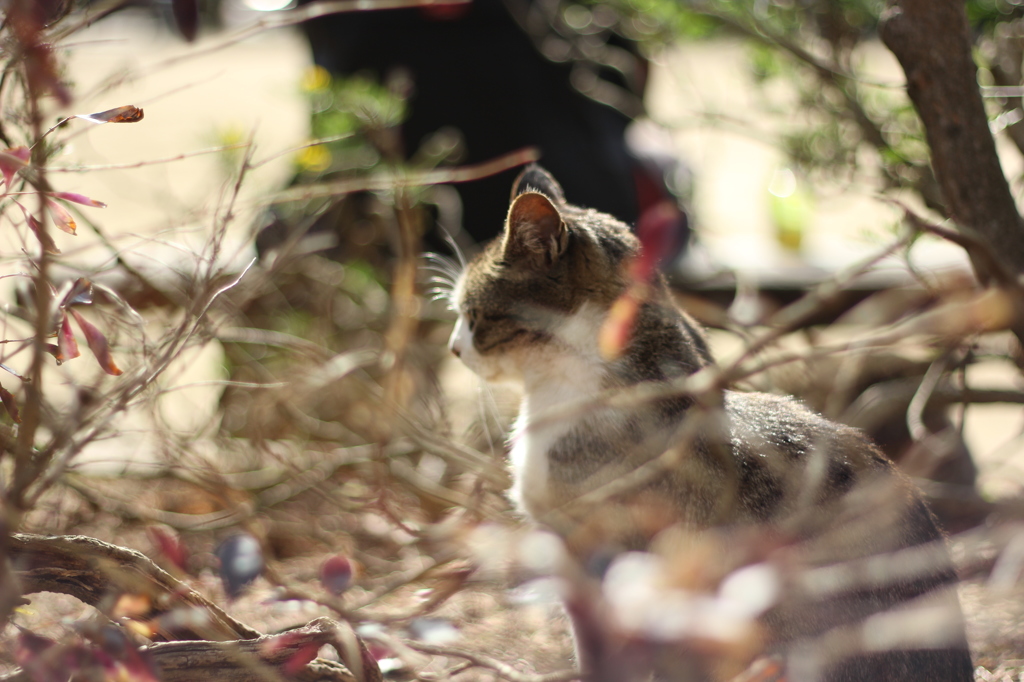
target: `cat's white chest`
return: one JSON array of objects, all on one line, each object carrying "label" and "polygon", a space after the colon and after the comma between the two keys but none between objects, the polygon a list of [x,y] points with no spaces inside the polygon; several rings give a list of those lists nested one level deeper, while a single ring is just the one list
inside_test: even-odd
[{"label": "cat's white chest", "polygon": [[593,398],[601,387],[597,378],[582,377],[576,382],[557,380],[548,382],[525,395],[510,440],[510,459],[514,477],[511,496],[520,508],[535,517],[568,501],[555,499],[551,484],[551,464],[549,454],[553,446],[579,424],[580,418],[562,416],[552,419],[556,412]]},{"label": "cat's white chest", "polygon": [[604,369],[597,348],[596,341],[604,316],[597,307],[587,304],[563,320],[553,331],[558,343],[522,367],[525,389],[519,415],[510,438],[510,456],[514,479],[511,496],[521,509],[537,518],[548,510],[566,503],[566,499],[559,499],[553,490],[549,452],[554,445],[580,423],[582,416],[566,415],[564,411],[594,398],[603,388]]}]

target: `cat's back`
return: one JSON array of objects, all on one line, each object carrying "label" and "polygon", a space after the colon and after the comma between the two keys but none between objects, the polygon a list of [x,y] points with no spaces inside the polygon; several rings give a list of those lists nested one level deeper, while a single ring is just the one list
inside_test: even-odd
[{"label": "cat's back", "polygon": [[824,536],[830,547],[829,558],[832,562],[915,545],[943,538],[914,485],[878,449],[861,431],[828,419],[812,411],[793,398],[769,394],[726,391],[724,399],[738,488],[737,504],[744,505],[737,514],[756,522],[770,521],[796,536]]},{"label": "cat's back", "polygon": [[[892,652],[879,644],[877,651],[852,656],[833,651],[839,661],[810,676],[833,682],[849,680],[969,680],[973,674],[956,594],[956,575],[939,528],[913,484],[859,430],[827,420],[793,399],[761,393],[727,392],[724,400],[737,475],[739,516],[773,526],[786,544],[792,566],[799,566],[802,576],[795,581],[794,595],[767,617],[778,640],[814,641],[828,633],[838,648],[868,646],[889,619],[894,622],[917,609],[934,614],[940,620],[914,621],[911,614],[904,617],[908,623],[917,622],[913,645],[894,640]],[[821,640],[822,653],[827,661],[829,647]]]}]

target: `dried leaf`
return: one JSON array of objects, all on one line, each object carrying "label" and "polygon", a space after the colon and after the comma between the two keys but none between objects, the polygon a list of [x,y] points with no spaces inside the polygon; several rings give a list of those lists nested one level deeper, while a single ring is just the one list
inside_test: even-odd
[{"label": "dried leaf", "polygon": [[12,188],[12,184],[14,177],[19,170],[27,166],[30,153],[27,147],[20,147],[3,150],[0,154],[0,173],[2,173],[8,192]]},{"label": "dried leaf", "polygon": [[66,314],[62,316],[61,325],[58,335],[58,355],[55,355],[58,365],[68,360],[76,358],[80,356],[80,351],[72,330],[68,316]]},{"label": "dried leaf", "polygon": [[125,671],[127,678],[135,682],[158,682],[161,678],[156,662],[152,656],[147,652],[136,649],[130,652],[125,663]]},{"label": "dried leaf", "polygon": [[19,202],[14,201],[22,211],[28,226],[36,235],[40,242],[42,249],[47,253],[58,256],[61,252],[47,231],[41,225],[37,219]]},{"label": "dried leaf", "polygon": [[152,600],[147,594],[134,594],[124,593],[117,600],[111,612],[112,617],[116,619],[125,618],[139,618],[148,615],[152,609]]},{"label": "dried leaf", "polygon": [[280,651],[295,648],[306,637],[303,633],[295,631],[288,631],[266,639],[260,645],[260,651],[263,655],[272,657]]},{"label": "dried leaf", "polygon": [[598,340],[600,355],[607,360],[612,360],[618,358],[626,347],[631,338],[634,325],[641,301],[632,287],[614,302],[600,330]]},{"label": "dried leaf", "polygon": [[140,121],[144,118],[144,113],[142,109],[132,105],[127,105],[116,108],[91,114],[79,115],[75,117],[98,124],[109,123],[132,123]]},{"label": "dried leaf", "polygon": [[17,665],[24,667],[31,664],[42,653],[56,644],[55,640],[35,634],[25,629],[19,628],[21,630],[14,648],[14,660]]},{"label": "dried leaf", "polygon": [[294,677],[304,669],[306,665],[316,658],[320,647],[318,643],[310,643],[300,647],[287,659],[282,667],[286,677],[290,678]]},{"label": "dried leaf", "polygon": [[72,308],[70,311],[84,334],[88,345],[104,372],[113,375],[119,375],[123,372],[116,366],[110,353],[107,339],[98,329]]},{"label": "dried leaf", "polygon": [[9,148],[4,150],[5,153],[15,157],[21,161],[27,164],[31,157],[31,149],[26,146],[17,146],[19,147]]},{"label": "dried leaf", "polygon": [[51,218],[58,229],[69,234],[75,235],[77,226],[69,211],[57,202],[50,199],[46,199],[46,204],[48,208]]},{"label": "dried leaf", "polygon": [[348,589],[352,584],[355,571],[352,563],[347,557],[340,555],[334,555],[325,560],[320,569],[320,580],[323,586],[332,594],[339,595]]},{"label": "dried leaf", "polygon": [[189,554],[187,549],[176,532],[167,527],[153,525],[146,529],[151,542],[156,546],[160,554],[182,571],[187,571],[186,566]]},{"label": "dried leaf", "polygon": [[42,249],[47,253],[53,255],[60,255],[61,251],[56,245],[49,233],[43,229],[37,219],[33,216],[26,214],[26,219],[30,228],[36,235],[40,243]]},{"label": "dried leaf", "polygon": [[[101,628],[98,636],[93,639],[100,646],[92,649],[93,656],[106,672],[105,680],[130,680],[134,682],[155,682],[159,679],[151,656],[139,650],[133,642],[117,627],[110,625]],[[149,599],[143,601],[148,605]]]},{"label": "dried leaf", "polygon": [[63,297],[59,306],[62,310],[74,305],[89,305],[93,303],[92,292],[92,282],[86,278],[78,278],[70,287],[68,291]]},{"label": "dried leaf", "polygon": [[127,630],[137,636],[153,639],[157,632],[153,621],[141,621],[128,619],[122,623]]},{"label": "dried leaf", "polygon": [[69,192],[54,192],[51,196],[75,203],[92,207],[103,208],[107,207],[106,203],[94,200],[81,194]]},{"label": "dried leaf", "polygon": [[290,631],[269,638],[260,644],[260,650],[262,654],[269,657],[278,658],[282,653],[286,655],[282,668],[286,679],[293,679],[313,660],[317,657],[321,643],[315,639],[311,641],[307,633],[296,631]]},{"label": "dried leaf", "polygon": [[11,392],[0,385],[0,400],[13,421],[16,423],[21,423],[20,414],[16,399]]},{"label": "dried leaf", "polygon": [[644,211],[637,221],[636,232],[642,246],[640,254],[632,266],[632,275],[637,280],[647,282],[653,277],[661,260],[675,252],[680,236],[686,229],[686,217],[673,202],[665,200],[658,203]]}]

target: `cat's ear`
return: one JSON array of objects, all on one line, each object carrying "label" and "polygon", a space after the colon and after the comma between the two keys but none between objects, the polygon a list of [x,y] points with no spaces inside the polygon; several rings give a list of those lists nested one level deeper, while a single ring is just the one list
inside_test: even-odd
[{"label": "cat's ear", "polygon": [[504,260],[510,264],[527,266],[540,269],[554,265],[567,248],[569,233],[566,225],[557,208],[546,195],[535,192],[526,192],[516,197],[512,203],[507,218],[503,242]]},{"label": "cat's ear", "polygon": [[528,164],[514,181],[510,201],[514,201],[518,196],[527,192],[539,192],[544,194],[556,204],[561,205],[565,203],[565,197],[562,188],[552,175],[537,164]]}]

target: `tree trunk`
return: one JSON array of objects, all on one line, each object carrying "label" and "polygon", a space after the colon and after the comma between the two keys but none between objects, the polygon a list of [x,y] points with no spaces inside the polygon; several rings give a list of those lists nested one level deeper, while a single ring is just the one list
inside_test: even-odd
[{"label": "tree trunk", "polygon": [[[975,231],[987,241],[1009,271],[1018,275],[1024,272],[1024,225],[999,162],[976,78],[977,70],[972,58],[972,44],[963,0],[890,0],[879,29],[882,40],[898,59],[906,75],[908,93],[923,122],[932,157],[932,165],[950,216],[960,227]],[[970,253],[975,271],[981,281],[987,283],[998,278],[976,253]]]}]

